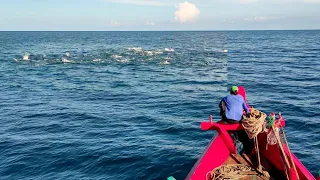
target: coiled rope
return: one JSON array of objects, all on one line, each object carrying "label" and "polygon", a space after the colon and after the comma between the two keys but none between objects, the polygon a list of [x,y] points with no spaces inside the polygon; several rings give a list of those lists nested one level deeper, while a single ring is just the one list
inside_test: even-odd
[{"label": "coiled rope", "polygon": [[269,176],[268,172],[265,171],[262,173],[257,172],[255,169],[249,166],[242,164],[229,164],[227,165],[223,165],[216,168],[211,171],[210,180],[237,180],[243,178],[247,176],[258,176],[262,178],[263,179],[269,179],[270,176]]},{"label": "coiled rope", "polygon": [[258,134],[264,131],[266,131],[266,125],[267,125],[265,120],[267,116],[266,115],[266,114],[252,107],[250,113],[243,115],[242,125],[249,138],[252,139],[255,137],[257,137]]},{"label": "coiled rope", "polygon": [[260,159],[260,155],[258,141],[257,137],[259,133],[260,133],[267,130],[266,128],[267,124],[265,120],[267,116],[266,115],[266,114],[252,107],[250,113],[243,115],[242,125],[246,133],[250,139],[254,139],[255,150],[257,155],[258,165],[258,166],[257,170],[261,173],[263,173]]},{"label": "coiled rope", "polygon": [[223,165],[212,170],[211,173],[210,179],[213,180],[222,180],[226,179],[233,180],[243,178],[247,176],[248,174],[253,175],[257,175],[257,172],[252,168],[248,166],[241,164],[230,164],[226,165]]}]

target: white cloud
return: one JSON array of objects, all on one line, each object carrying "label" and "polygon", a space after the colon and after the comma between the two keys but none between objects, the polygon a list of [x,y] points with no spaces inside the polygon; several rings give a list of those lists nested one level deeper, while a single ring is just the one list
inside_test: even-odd
[{"label": "white cloud", "polygon": [[320,0],[304,0],[304,2],[309,3],[320,3]]},{"label": "white cloud", "polygon": [[117,27],[121,26],[121,23],[117,21],[112,20],[110,23],[111,26],[113,27]]},{"label": "white cloud", "polygon": [[108,21],[105,25],[107,27],[121,27],[125,25],[124,23],[117,20],[112,20]]},{"label": "white cloud", "polygon": [[227,3],[242,4],[250,4],[257,3],[266,4],[273,3],[282,4],[286,4],[291,3],[289,4],[296,3],[320,3],[320,0],[215,0],[220,3],[223,2]]},{"label": "white cloud", "polygon": [[263,16],[256,16],[254,17],[248,17],[244,18],[241,20],[238,21],[241,22],[259,22],[268,21],[279,20],[287,18],[284,16],[267,16],[269,17]]},{"label": "white cloud", "polygon": [[184,23],[189,21],[193,21],[197,19],[200,13],[199,9],[193,4],[186,1],[184,3],[180,3],[177,7],[177,10],[175,12],[175,20],[181,22],[179,23]]},{"label": "white cloud", "polygon": [[145,25],[150,26],[154,26],[156,24],[153,22],[146,22]]},{"label": "white cloud", "polygon": [[238,1],[242,4],[245,4],[254,3],[258,1],[259,0],[240,0]]},{"label": "white cloud", "polygon": [[257,16],[253,17],[247,17],[242,20],[245,21],[264,21],[272,19],[276,19],[278,18],[270,17],[260,16]]},{"label": "white cloud", "polygon": [[105,2],[109,2],[123,4],[131,4],[136,5],[153,6],[166,6],[170,5],[168,3],[164,3],[160,1],[152,0],[105,0]]},{"label": "white cloud", "polygon": [[253,20],[262,21],[267,20],[267,18],[263,16],[258,16],[253,18],[255,19]]},{"label": "white cloud", "polygon": [[[200,7],[210,7],[216,3],[221,3],[242,4],[254,4],[252,3],[267,4],[273,3],[280,4],[284,4],[291,3],[289,4],[296,3],[320,3],[320,0],[213,0],[209,1],[205,0],[194,0],[194,2],[197,2],[197,6]],[[143,6],[173,6],[178,3],[182,1],[180,0],[102,0],[102,1],[114,3],[123,4],[127,4]]]},{"label": "white cloud", "polygon": [[[128,4],[144,6],[175,6],[175,5],[180,3],[182,1],[180,0],[103,0],[101,1],[108,2],[122,4]],[[197,4],[198,7],[211,7],[212,5],[213,4],[209,1],[205,0],[195,0],[198,1]],[[239,0],[242,1],[257,1],[255,0]],[[239,1],[237,0],[231,0],[234,1]]]}]

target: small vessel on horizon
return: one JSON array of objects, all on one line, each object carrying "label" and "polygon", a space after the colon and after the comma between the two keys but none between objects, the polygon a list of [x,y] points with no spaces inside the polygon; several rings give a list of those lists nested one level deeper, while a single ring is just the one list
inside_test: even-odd
[{"label": "small vessel on horizon", "polygon": [[71,61],[72,60],[68,58],[70,58],[70,53],[67,51],[63,57],[61,59],[63,63],[70,63]]},{"label": "small vessel on horizon", "polygon": [[23,56],[22,60],[30,60],[30,56],[29,58],[30,54],[29,53],[25,53]]},{"label": "small vessel on horizon", "polygon": [[164,51],[167,52],[173,52],[176,51],[172,48],[164,48]]},{"label": "small vessel on horizon", "polygon": [[68,59],[63,57],[62,60],[63,63],[70,63],[72,61]]}]

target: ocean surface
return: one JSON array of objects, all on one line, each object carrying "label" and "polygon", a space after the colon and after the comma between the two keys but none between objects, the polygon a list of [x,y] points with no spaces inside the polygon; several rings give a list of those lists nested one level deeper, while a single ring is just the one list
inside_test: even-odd
[{"label": "ocean surface", "polygon": [[1,114],[0,135],[0,179],[28,179],[33,180],[54,179],[118,179],[165,179],[170,176],[183,180],[216,132],[200,131],[200,121],[208,120],[209,114],[213,115],[214,120],[219,120],[218,102],[228,94],[227,88],[233,85],[242,85],[246,87],[248,104],[268,113],[280,111],[286,120],[285,130],[291,150],[315,176],[320,168],[320,95],[320,31],[224,31],[220,32],[0,32],[0,110]]}]

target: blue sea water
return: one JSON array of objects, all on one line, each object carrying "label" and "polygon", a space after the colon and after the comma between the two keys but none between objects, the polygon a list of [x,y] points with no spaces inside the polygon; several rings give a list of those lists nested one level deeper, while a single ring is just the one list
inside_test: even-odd
[{"label": "blue sea water", "polygon": [[[171,175],[178,179],[183,179],[188,173],[215,133],[201,131],[199,127],[200,122],[206,120],[211,113],[215,120],[219,119],[218,103],[223,96],[227,95],[227,88],[232,85],[242,85],[246,87],[248,103],[265,112],[281,112],[286,120],[285,132],[291,149],[307,168],[315,175],[320,168],[320,99],[319,95],[320,79],[320,31],[223,31],[221,32],[0,32],[0,107],[1,111],[0,140],[0,179],[165,179]],[[29,53],[29,60],[22,60],[25,53]],[[69,58],[65,52],[70,52]]]}]

